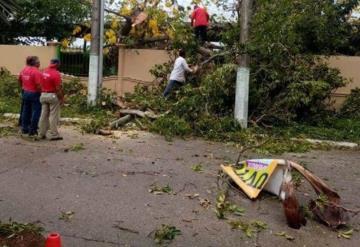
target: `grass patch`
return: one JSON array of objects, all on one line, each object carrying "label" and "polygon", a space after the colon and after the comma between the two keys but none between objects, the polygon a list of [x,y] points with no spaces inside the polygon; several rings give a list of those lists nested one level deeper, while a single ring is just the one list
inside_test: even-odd
[{"label": "grass patch", "polygon": [[337,141],[348,141],[358,143],[360,143],[360,119],[349,119],[337,118],[333,117],[324,120],[321,122],[313,125],[305,124],[294,124],[293,126],[283,127],[277,127],[274,131],[284,136],[288,136],[306,138],[310,138],[326,140]]}]

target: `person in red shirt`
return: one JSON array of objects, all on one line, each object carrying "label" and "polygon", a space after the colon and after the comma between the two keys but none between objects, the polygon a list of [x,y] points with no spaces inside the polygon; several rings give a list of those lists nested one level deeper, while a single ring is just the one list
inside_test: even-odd
[{"label": "person in red shirt", "polygon": [[59,134],[57,126],[58,126],[60,115],[60,107],[64,102],[64,96],[62,88],[62,84],[60,72],[58,70],[60,63],[59,59],[52,59],[48,68],[43,71],[43,79],[41,85],[41,94],[40,101],[42,105],[42,109],[40,121],[39,126],[39,137],[42,139],[46,139],[47,136],[51,140],[61,140],[63,139]]},{"label": "person in red shirt", "polygon": [[37,136],[38,124],[41,112],[40,93],[40,86],[42,78],[42,74],[39,70],[40,64],[39,58],[35,56],[27,57],[27,64],[25,68],[21,71],[18,80],[23,92],[22,94],[23,106],[22,104],[21,125],[22,133],[31,136]]},{"label": "person in red shirt", "polygon": [[209,23],[210,17],[206,9],[198,6],[199,5],[195,5],[194,7],[194,11],[192,13],[190,17],[191,19],[191,23],[194,28],[196,37],[202,44],[207,41],[207,30]]}]

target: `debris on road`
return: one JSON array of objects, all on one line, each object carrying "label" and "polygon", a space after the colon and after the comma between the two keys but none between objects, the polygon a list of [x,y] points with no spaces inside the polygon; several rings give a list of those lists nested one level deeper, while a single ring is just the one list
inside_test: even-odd
[{"label": "debris on road", "polygon": [[354,229],[353,231],[353,229],[348,229],[350,230],[340,231],[338,233],[338,238],[352,239],[351,238],[353,234]]},{"label": "debris on road", "polygon": [[158,244],[163,244],[167,242],[169,242],[175,239],[176,236],[181,235],[181,231],[174,226],[167,225],[163,224],[159,229],[155,230],[154,237],[155,242]]},{"label": "debris on road", "polygon": [[169,194],[173,191],[171,187],[168,185],[164,186],[160,186],[156,184],[153,184],[150,186],[149,193],[155,194],[153,195],[160,195],[165,194],[163,193]]},{"label": "debris on road", "polygon": [[64,152],[70,152],[68,151],[74,152],[78,152],[84,150],[85,150],[85,145],[82,143],[77,143],[79,144],[75,144],[68,148],[64,149]]},{"label": "debris on road", "polygon": [[287,234],[286,232],[282,231],[283,232],[279,232],[274,235],[278,236],[283,237],[288,240],[290,241],[294,241],[295,239],[296,238],[292,236]]},{"label": "debris on road", "polygon": [[192,166],[191,169],[195,172],[199,172],[200,173],[204,171],[202,164],[196,164]]},{"label": "debris on road", "polygon": [[12,247],[10,246],[23,247],[33,247],[44,246],[45,242],[45,238],[42,235],[44,229],[36,224],[32,223],[19,223],[11,220],[7,223],[0,222],[0,246],[7,246]]},{"label": "debris on road", "polygon": [[310,201],[309,208],[319,221],[332,228],[337,228],[346,225],[349,220],[349,213],[359,214],[360,210],[356,211],[347,209],[341,206],[341,197],[322,180],[307,170],[302,166],[294,162],[285,160],[275,159],[258,159],[256,160],[250,160],[239,162],[234,166],[228,165],[221,165],[223,172],[229,176],[250,199],[256,199],[262,190],[267,191],[277,196],[282,200],[285,214],[289,226],[293,228],[297,229],[306,224],[306,220],[301,209],[298,201],[295,195],[295,187],[292,181],[292,168],[298,172],[311,184],[318,196],[318,199]]},{"label": "debris on road", "polygon": [[238,229],[242,230],[247,237],[250,238],[254,237],[255,235],[263,230],[267,229],[267,224],[261,221],[257,221],[247,222],[239,220],[235,220],[237,221],[230,221],[229,223],[232,229],[234,230]]},{"label": "debris on road", "polygon": [[75,213],[72,211],[70,211],[64,212],[62,210],[61,215],[59,218],[59,220],[62,220],[66,222],[70,222],[73,217],[74,217]]}]

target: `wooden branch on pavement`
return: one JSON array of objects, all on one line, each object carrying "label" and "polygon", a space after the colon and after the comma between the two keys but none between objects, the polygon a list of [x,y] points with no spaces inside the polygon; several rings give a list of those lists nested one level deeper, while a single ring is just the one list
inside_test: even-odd
[{"label": "wooden branch on pavement", "polygon": [[132,120],[132,116],[131,115],[127,115],[117,120],[110,123],[110,128],[112,129],[116,129],[122,126],[124,126],[124,125]]},{"label": "wooden branch on pavement", "polygon": [[160,116],[155,114],[154,112],[150,111],[143,111],[132,109],[124,109],[119,111],[121,112],[119,113],[126,115],[132,115],[137,116],[143,118],[147,117],[148,118],[152,119],[156,119],[160,117]]}]

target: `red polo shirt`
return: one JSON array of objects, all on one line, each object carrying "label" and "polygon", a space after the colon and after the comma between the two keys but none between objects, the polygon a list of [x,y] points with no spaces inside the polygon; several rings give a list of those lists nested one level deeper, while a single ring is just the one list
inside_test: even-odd
[{"label": "red polo shirt", "polygon": [[192,14],[191,17],[194,21],[193,24],[194,27],[203,26],[208,26],[209,22],[209,15],[205,9],[200,7],[196,9],[195,9]]},{"label": "red polo shirt", "polygon": [[43,71],[43,78],[41,86],[43,92],[55,93],[57,89],[61,84],[61,77],[60,73],[57,69],[57,66],[55,65],[51,65]]},{"label": "red polo shirt", "polygon": [[19,81],[20,81],[22,85],[22,89],[25,91],[32,92],[38,92],[37,85],[40,85],[42,80],[42,75],[38,68],[30,66],[26,66],[20,73],[19,77]]}]

